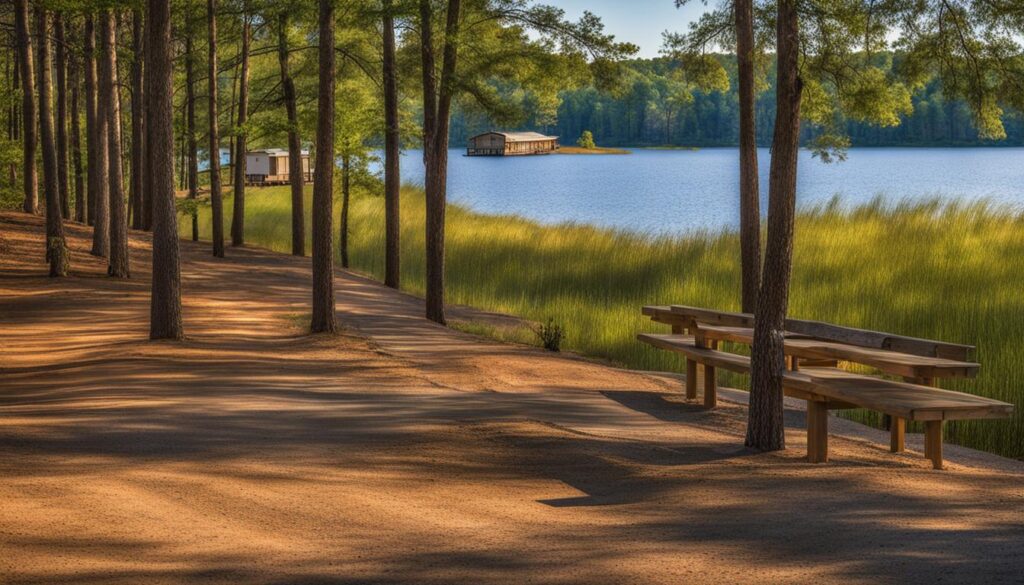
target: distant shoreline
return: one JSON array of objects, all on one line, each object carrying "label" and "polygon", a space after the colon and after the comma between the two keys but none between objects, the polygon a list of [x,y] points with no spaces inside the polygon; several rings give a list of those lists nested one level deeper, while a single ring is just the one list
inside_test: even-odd
[{"label": "distant shoreline", "polygon": [[617,155],[632,154],[631,151],[620,148],[612,148],[596,147],[592,149],[587,149],[575,146],[562,146],[553,154],[574,155]]}]

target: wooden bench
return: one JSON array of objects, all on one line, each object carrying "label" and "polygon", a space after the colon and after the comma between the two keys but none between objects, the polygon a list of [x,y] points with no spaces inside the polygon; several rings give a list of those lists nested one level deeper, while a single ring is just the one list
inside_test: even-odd
[{"label": "wooden bench", "polygon": [[[942,468],[942,433],[944,420],[1003,418],[1012,414],[1012,405],[979,396],[935,388],[932,381],[939,377],[974,377],[980,365],[969,360],[973,347],[837,326],[824,323],[789,319],[786,323],[785,346],[788,368],[783,377],[785,395],[806,400],[808,405],[808,458],[812,463],[828,461],[828,409],[869,408],[891,417],[891,451],[904,451],[906,420],[921,421],[925,424],[925,455],[937,470]],[[720,341],[749,345],[753,342],[753,316],[677,305],[644,307],[643,312],[654,321],[672,326],[672,334],[640,334],[637,339],[652,346],[682,354],[686,359],[686,395],[689,400],[697,397],[698,378],[703,378],[704,406],[711,408],[717,404],[717,368],[744,374],[750,373],[750,357],[717,350]],[[838,368],[838,360],[871,366],[886,374],[903,377],[904,382],[848,372]],[[698,367],[703,367],[703,376],[698,376]]]}]

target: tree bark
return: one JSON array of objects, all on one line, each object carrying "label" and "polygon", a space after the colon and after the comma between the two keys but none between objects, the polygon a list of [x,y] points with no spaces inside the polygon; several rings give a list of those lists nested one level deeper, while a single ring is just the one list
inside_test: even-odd
[{"label": "tree bark", "polygon": [[58,174],[58,166],[51,108],[52,94],[50,76],[50,41],[47,29],[47,14],[41,7],[35,7],[36,32],[38,47],[38,75],[40,127],[43,167],[44,189],[46,208],[46,256],[49,263],[49,276],[54,277],[67,276],[68,256],[63,230]]},{"label": "tree bark", "polygon": [[224,257],[223,208],[220,159],[220,140],[218,122],[218,64],[217,49],[216,0],[208,0],[207,5],[209,59],[208,64],[208,100],[209,122],[209,159],[212,218],[213,255],[220,258]]},{"label": "tree bark", "polygon": [[123,175],[120,112],[120,90],[118,76],[116,32],[115,14],[111,11],[105,11],[100,14],[101,46],[102,53],[99,66],[102,110],[106,117],[106,132],[108,159],[108,196],[110,251],[109,250],[108,275],[118,278],[128,278],[130,274],[128,246],[127,217],[123,185]]},{"label": "tree bark", "polygon": [[400,240],[401,236],[400,213],[400,130],[396,56],[396,46],[392,0],[384,0],[383,41],[383,67],[385,122],[385,266],[385,285],[394,288],[400,288],[401,273],[400,268]]},{"label": "tree bark", "polygon": [[90,196],[93,211],[93,240],[91,253],[96,256],[109,257],[110,241],[109,195],[108,174],[109,168],[108,153],[106,100],[99,93],[98,67],[95,43],[95,19],[90,13],[86,17],[86,26],[85,38],[87,59],[86,70],[86,80],[87,94],[91,97],[94,121],[92,133],[89,137],[89,151],[93,156],[89,163],[89,177],[94,190]]},{"label": "tree bark", "polygon": [[22,110],[23,166],[23,186],[24,192],[23,211],[34,214],[38,212],[38,195],[36,161],[37,137],[36,130],[35,77],[31,41],[29,31],[29,17],[28,0],[17,0],[15,10],[15,26],[22,91]]},{"label": "tree bark", "polygon": [[68,81],[70,88],[70,139],[72,168],[74,183],[75,205],[75,220],[80,223],[85,223],[87,218],[86,202],[86,192],[83,182],[82,147],[79,112],[80,102],[79,96],[80,74],[80,69],[75,59],[68,59]]},{"label": "tree bark", "polygon": [[56,135],[58,187],[62,215],[66,219],[71,219],[70,204],[70,194],[68,156],[67,116],[67,55],[65,37],[65,28],[62,14],[58,11],[54,13],[53,20],[55,44],[56,100],[56,112],[55,127]]},{"label": "tree bark", "polygon": [[243,246],[244,242],[246,141],[244,126],[247,120],[249,68],[249,61],[251,26],[249,15],[244,13],[245,8],[243,3],[243,20],[241,55],[241,70],[239,86],[235,149],[234,184],[233,218],[231,228],[232,246]]},{"label": "tree bark", "polygon": [[296,95],[295,86],[289,70],[289,51],[287,35],[288,29],[288,16],[286,11],[279,14],[278,27],[278,54],[282,83],[284,103],[289,127],[288,134],[289,156],[289,181],[291,189],[292,207],[292,255],[304,256],[305,252],[304,188],[305,178],[302,165],[301,145],[298,130]]},{"label": "tree bark", "polygon": [[341,266],[346,269],[350,267],[348,243],[350,190],[351,156],[346,154],[342,158],[342,207],[340,217],[339,243]]},{"label": "tree bark", "polygon": [[183,332],[181,319],[180,276],[177,224],[174,200],[173,167],[170,163],[173,159],[174,141],[173,137],[172,54],[170,3],[165,0],[147,0],[147,31],[148,49],[146,62],[145,81],[148,118],[146,142],[150,156],[149,181],[152,190],[153,234],[151,313],[150,339],[183,339]]},{"label": "tree bark", "polygon": [[739,106],[740,198],[741,288],[742,311],[749,313],[755,312],[761,274],[759,185],[754,80],[754,54],[755,48],[753,14],[753,0],[735,0],[735,21],[737,40]]},{"label": "tree bark", "polygon": [[[17,100],[12,99],[10,104],[8,124],[8,136],[12,143],[21,141],[20,124],[21,112],[20,112]],[[14,61],[13,66],[9,65],[10,73],[12,95],[19,90],[21,85],[20,76],[20,59],[18,55],[18,46],[16,44],[11,54]],[[18,182],[18,178],[17,163],[11,162],[9,166],[9,180],[12,187]]]},{"label": "tree bark", "polygon": [[133,58],[131,70],[132,95],[131,108],[131,127],[132,137],[130,157],[131,180],[130,187],[130,196],[132,211],[132,228],[142,230],[148,225],[145,219],[146,207],[143,202],[145,187],[144,166],[145,131],[144,82],[144,49],[143,14],[141,9],[134,9],[132,21],[132,36]]},{"label": "tree bark", "polygon": [[[188,198],[194,201],[198,198],[198,158],[196,136],[194,72],[194,56],[193,35],[191,28],[186,32],[185,66],[186,72],[186,137],[187,159],[187,174]],[[194,209],[191,213],[192,235],[192,241],[198,241],[199,237],[198,212]]]},{"label": "tree bark", "polygon": [[332,333],[337,331],[337,323],[335,315],[332,226],[333,206],[334,142],[335,103],[334,0],[319,0],[319,77],[315,172],[314,178],[312,237],[312,308],[311,333]]},{"label": "tree bark", "polygon": [[751,372],[752,376],[746,445],[764,451],[785,449],[783,411],[783,376],[785,369],[783,346],[783,330],[787,311],[792,259],[802,83],[799,73],[799,25],[796,0],[779,0],[777,12],[777,112],[773,138],[769,193],[768,235],[763,280],[757,302]]},{"label": "tree bark", "polygon": [[426,318],[445,325],[444,299],[445,295],[445,262],[444,253],[448,135],[451,106],[454,88],[454,76],[457,63],[457,43],[461,8],[460,0],[448,0],[442,68],[440,82],[436,82],[436,63],[431,22],[431,4],[429,0],[420,0],[421,31],[421,48],[424,94],[424,115],[426,215]]},{"label": "tree bark", "polygon": [[143,134],[142,145],[142,212],[143,230],[150,232],[153,228],[153,196],[154,190],[151,178],[154,161],[150,151],[149,141],[150,133],[148,128],[149,120],[149,107],[150,101],[148,97],[149,88],[148,83],[149,78],[146,72],[150,58],[150,28],[148,12],[143,11],[143,43],[142,95],[141,106],[143,118],[142,130]]}]

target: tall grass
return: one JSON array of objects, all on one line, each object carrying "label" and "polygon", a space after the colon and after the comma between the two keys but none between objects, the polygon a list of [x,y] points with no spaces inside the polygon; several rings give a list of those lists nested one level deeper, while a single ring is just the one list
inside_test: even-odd
[{"label": "tall grass", "polygon": [[[837,202],[801,211],[797,223],[790,311],[791,316],[974,345],[983,370],[975,380],[942,381],[944,387],[985,395],[1022,406],[1010,421],[961,422],[948,427],[947,440],[1013,457],[1024,457],[1024,277],[1024,212],[985,203],[884,203],[880,200],[847,211]],[[639,315],[643,304],[681,303],[727,310],[739,309],[739,241],[734,231],[720,231],[658,237],[573,224],[546,226],[519,217],[479,215],[459,206],[449,207],[447,245],[448,301],[521,316],[532,321],[554,320],[565,328],[564,347],[640,369],[678,370],[679,358],[635,342],[636,332],[660,329]],[[250,242],[286,253],[291,249],[288,188],[252,190],[247,202],[247,237]],[[383,275],[383,201],[378,197],[360,193],[352,200],[351,255],[354,268],[379,278]],[[423,194],[416,188],[403,189],[403,284],[411,293],[424,293]],[[208,208],[202,210],[203,238],[209,235]],[[857,412],[851,416],[872,423],[874,414]],[[743,385],[738,377],[728,383]]]}]

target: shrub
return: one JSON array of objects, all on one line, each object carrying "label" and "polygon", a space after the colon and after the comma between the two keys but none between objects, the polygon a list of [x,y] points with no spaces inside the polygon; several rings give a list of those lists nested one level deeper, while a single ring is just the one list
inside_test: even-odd
[{"label": "shrub", "polygon": [[593,136],[592,132],[586,129],[576,143],[580,148],[589,149],[595,149],[596,147]]},{"label": "shrub", "polygon": [[536,327],[535,332],[540,340],[542,345],[546,350],[554,352],[559,352],[561,343],[564,338],[564,329],[559,325],[555,323],[553,318],[549,318],[546,324],[541,324]]}]

